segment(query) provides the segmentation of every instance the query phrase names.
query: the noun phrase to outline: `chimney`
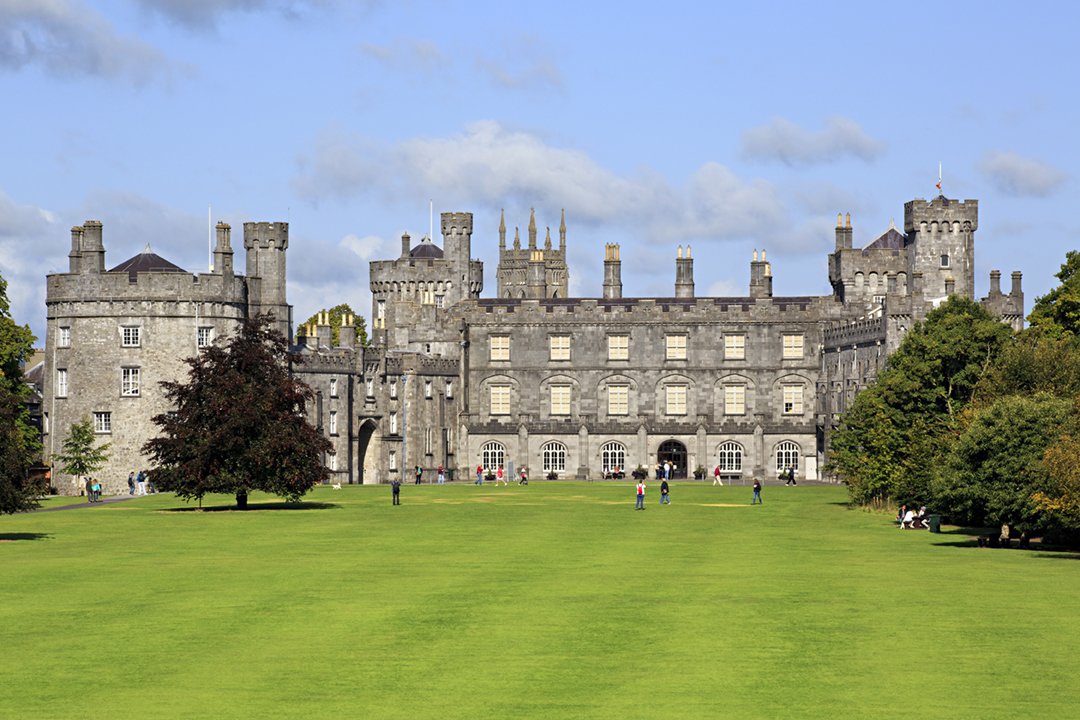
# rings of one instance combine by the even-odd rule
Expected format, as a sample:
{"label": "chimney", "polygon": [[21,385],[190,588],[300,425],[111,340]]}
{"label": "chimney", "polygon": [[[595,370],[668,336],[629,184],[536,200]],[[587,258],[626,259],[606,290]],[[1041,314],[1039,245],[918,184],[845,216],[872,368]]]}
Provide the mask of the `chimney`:
{"label": "chimney", "polygon": [[80,263],[82,252],[82,241],[84,230],[83,226],[75,226],[71,228],[72,247],[69,256],[69,272],[75,274],[81,272]]}
{"label": "chimney", "polygon": [[318,324],[316,327],[316,333],[318,346],[322,347],[333,348],[332,335],[332,326],[330,325],[328,312],[323,312],[318,314]]}
{"label": "chimney", "polygon": [[1009,296],[1016,301],[1016,306],[1022,310],[1023,306],[1023,292],[1021,287],[1022,273],[1019,271],[1012,271],[1011,276],[1012,281],[1011,290]]}
{"label": "chimney", "polygon": [[772,280],[770,264],[766,260],[766,252],[762,249],[760,262],[756,249],[753,254],[753,260],[751,264],[750,297],[772,297]]}
{"label": "chimney", "polygon": [[223,222],[219,222],[216,227],[217,237],[217,245],[214,251],[214,273],[223,275],[228,278],[233,276],[233,254],[230,241],[231,230],[230,225]]}
{"label": "chimney", "polygon": [[350,314],[348,315],[343,315],[341,326],[339,329],[339,343],[341,347],[348,348],[355,348],[356,334],[354,323],[354,316]]}
{"label": "chimney", "polygon": [[690,245],[686,249],[686,256],[683,258],[683,249],[679,245],[676,266],[675,297],[679,298],[694,297],[693,262],[690,256]]}
{"label": "chimney", "polygon": [[305,333],[304,338],[306,348],[313,352],[318,351],[318,343],[314,325],[307,325],[303,327]]}
{"label": "chimney", "polygon": [[83,225],[82,248],[80,266],[80,272],[96,274],[105,272],[105,264],[104,260],[105,252],[102,240],[103,230],[101,221],[88,221]]}
{"label": "chimney", "polygon": [[836,237],[836,250],[847,249],[852,248],[852,228],[850,222],[850,213],[846,217],[846,223],[844,216],[838,213],[838,222],[835,233]]}
{"label": "chimney", "polygon": [[989,296],[991,299],[1001,295],[1000,284],[1000,271],[992,270],[990,274],[990,289]]}
{"label": "chimney", "polygon": [[604,274],[603,293],[603,298],[622,298],[621,270],[621,261],[619,257],[619,244],[607,244],[605,248]]}
{"label": "chimney", "polygon": [[411,239],[407,232],[402,234],[401,241],[402,253],[400,259],[403,260],[408,260],[410,255],[411,247]]}

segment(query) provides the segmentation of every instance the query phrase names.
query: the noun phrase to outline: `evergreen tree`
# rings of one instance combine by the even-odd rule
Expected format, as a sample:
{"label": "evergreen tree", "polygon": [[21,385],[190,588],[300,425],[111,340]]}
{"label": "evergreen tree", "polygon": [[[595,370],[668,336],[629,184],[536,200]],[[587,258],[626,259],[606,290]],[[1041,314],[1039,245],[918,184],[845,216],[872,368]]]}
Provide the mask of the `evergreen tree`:
{"label": "evergreen tree", "polygon": [[205,348],[199,355],[186,361],[190,367],[187,382],[161,382],[168,398],[174,402],[175,413],[153,417],[163,436],[149,440],[142,449],[155,461],[154,478],[158,488],[174,491],[182,498],[201,500],[206,493],[235,494],[239,508],[246,507],[248,493],[256,489],[296,501],[312,487],[329,477],[321,458],[333,446],[303,417],[306,402],[314,398],[309,386],[291,377],[287,364],[302,362],[302,356],[289,355],[286,337],[269,327],[272,317],[263,315],[245,321],[230,342]]}
{"label": "evergreen tree", "polygon": [[319,314],[329,313],[329,323],[332,329],[332,345],[340,346],[340,335],[342,319],[348,316],[354,316],[354,322],[356,337],[355,347],[366,347],[370,345],[370,339],[366,331],[366,322],[364,318],[353,311],[349,305],[343,303],[332,308],[328,311],[324,308],[312,316],[301,325],[307,326],[318,323]]}
{"label": "evergreen tree", "polygon": [[111,443],[95,446],[96,439],[92,423],[88,416],[84,416],[80,422],[73,423],[68,436],[63,442],[63,452],[55,456],[62,464],[60,469],[63,473],[79,477],[91,475],[105,466],[109,457],[107,451]]}

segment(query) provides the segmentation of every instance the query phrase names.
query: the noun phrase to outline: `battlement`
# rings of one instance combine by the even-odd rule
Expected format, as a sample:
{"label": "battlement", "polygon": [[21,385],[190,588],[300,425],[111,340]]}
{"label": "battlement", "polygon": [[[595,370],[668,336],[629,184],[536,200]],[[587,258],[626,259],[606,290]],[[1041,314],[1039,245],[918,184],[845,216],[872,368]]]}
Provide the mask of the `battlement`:
{"label": "battlement", "polygon": [[276,248],[284,250],[288,248],[288,238],[289,224],[285,222],[244,222],[244,248],[250,250],[255,248],[264,249]]}
{"label": "battlement", "polygon": [[[963,201],[951,200],[940,195],[929,202],[920,198],[905,203],[905,233],[909,234],[917,230],[926,230],[920,226],[924,224],[938,223],[941,230],[977,230],[978,216],[978,200],[967,200]],[[960,224],[955,228],[945,228],[944,224],[955,224]]]}
{"label": "battlement", "polygon": [[96,303],[134,299],[150,299],[210,302],[246,303],[244,282],[226,282],[233,279],[217,274],[204,273],[197,275],[175,272],[137,272],[133,283],[127,271],[112,273],[84,274],[56,273],[47,276],[47,304],[59,302]]}
{"label": "battlement", "polygon": [[886,329],[886,321],[882,316],[876,318],[852,321],[838,326],[826,328],[823,334],[825,348],[847,345],[853,345],[885,339]]}
{"label": "battlement", "polygon": [[633,322],[635,317],[641,322],[682,320],[700,322],[728,321],[733,319],[772,322],[813,322],[837,312],[842,305],[832,296],[800,296],[796,297],[711,297],[623,298],[547,298],[541,299],[485,298],[458,304],[452,311],[470,322],[489,324],[493,319],[484,316],[496,316],[503,322],[535,322],[534,314],[573,316],[581,322],[593,321],[602,316],[619,315],[620,321]]}
{"label": "battlement", "polygon": [[473,231],[473,217],[472,213],[466,212],[445,212],[441,214],[441,231],[443,235],[463,234],[467,235],[471,235]]}

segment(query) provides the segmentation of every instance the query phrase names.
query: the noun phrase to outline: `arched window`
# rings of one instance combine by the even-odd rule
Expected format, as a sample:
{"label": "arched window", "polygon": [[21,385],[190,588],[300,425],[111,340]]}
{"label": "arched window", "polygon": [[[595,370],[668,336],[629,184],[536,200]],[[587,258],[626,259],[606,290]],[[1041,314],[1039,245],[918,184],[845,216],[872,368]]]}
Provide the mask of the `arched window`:
{"label": "arched window", "polygon": [[625,446],[617,442],[609,442],[603,446],[601,451],[602,467],[603,471],[614,471],[616,467],[621,471],[625,471]]}
{"label": "arched window", "polygon": [[558,442],[550,442],[542,447],[543,472],[565,472],[566,462],[566,446]]}
{"label": "arched window", "polygon": [[784,470],[789,466],[793,467],[796,471],[799,469],[799,447],[795,443],[788,441],[779,443],[776,448],[776,470],[780,471]]}
{"label": "arched window", "polygon": [[734,442],[728,442],[720,445],[718,456],[718,465],[722,473],[742,472],[742,462],[743,450],[741,446]]}
{"label": "arched window", "polygon": [[505,462],[505,449],[503,445],[493,441],[486,443],[481,450],[482,460],[481,464],[486,472],[493,472],[498,468],[504,466]]}

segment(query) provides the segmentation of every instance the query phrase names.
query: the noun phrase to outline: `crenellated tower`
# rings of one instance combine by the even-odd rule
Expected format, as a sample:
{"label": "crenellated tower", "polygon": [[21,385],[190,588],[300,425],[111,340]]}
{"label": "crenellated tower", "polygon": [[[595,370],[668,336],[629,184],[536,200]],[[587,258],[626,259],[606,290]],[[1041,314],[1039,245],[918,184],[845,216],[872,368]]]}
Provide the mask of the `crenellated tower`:
{"label": "crenellated tower", "polygon": [[[974,234],[978,226],[978,200],[955,201],[940,195],[929,201],[918,199],[905,203],[904,231],[906,238],[908,273],[922,272],[924,293],[928,299],[940,298],[953,293],[974,299]],[[947,289],[951,279],[951,293]]]}
{"label": "crenellated tower", "polygon": [[251,311],[255,313],[272,313],[276,319],[275,328],[287,336],[292,338],[292,309],[286,299],[286,252],[288,248],[288,223],[278,222],[245,222],[244,227],[244,242],[246,253],[246,274],[249,280],[249,294]]}

